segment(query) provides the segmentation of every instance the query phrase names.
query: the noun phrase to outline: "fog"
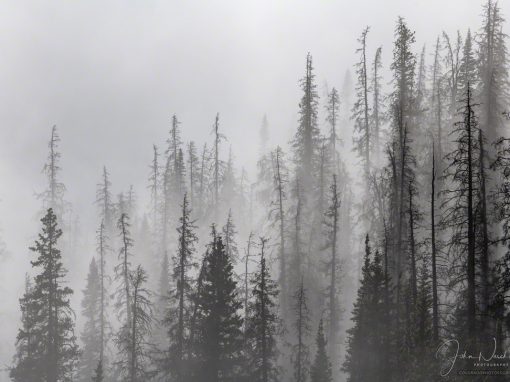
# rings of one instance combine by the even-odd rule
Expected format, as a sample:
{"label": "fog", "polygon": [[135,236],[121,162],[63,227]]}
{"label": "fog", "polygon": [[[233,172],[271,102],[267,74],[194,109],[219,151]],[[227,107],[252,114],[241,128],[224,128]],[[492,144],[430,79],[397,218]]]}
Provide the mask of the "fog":
{"label": "fog", "polygon": [[[145,0],[103,1],[4,1],[0,3],[0,234],[8,252],[1,265],[0,364],[7,367],[11,362],[19,316],[18,300],[22,292],[24,274],[30,269],[28,249],[40,227],[36,217],[41,205],[35,195],[45,188],[45,178],[41,171],[47,155],[47,143],[52,125],[57,125],[61,139],[62,179],[67,188],[66,195],[81,223],[82,241],[88,245],[93,243],[96,224],[95,191],[103,164],[109,169],[115,194],[134,184],[140,206],[144,208],[148,200],[146,187],[153,144],[164,145],[173,113],[182,121],[183,140],[210,141],[215,114],[219,111],[222,132],[229,139],[223,146],[225,154],[231,144],[239,168],[245,166],[253,176],[258,150],[258,132],[263,115],[268,114],[271,144],[286,144],[297,125],[297,114],[300,95],[298,81],[304,74],[306,52],[312,53],[320,96],[324,84],[341,88],[346,70],[351,70],[356,58],[357,39],[363,27],[371,26],[368,42],[370,55],[383,45],[383,64],[386,72],[390,62],[395,21],[398,15],[405,17],[410,27],[416,31],[417,51],[424,43],[431,47],[440,31],[465,31],[467,25],[476,32],[480,25],[481,3],[475,0],[423,1],[395,0],[375,1],[371,0],[345,1],[322,0],[168,1]],[[73,279],[78,302],[81,297],[82,281]],[[501,3],[502,13],[510,16],[510,2]],[[426,57],[431,61],[431,48]]]}

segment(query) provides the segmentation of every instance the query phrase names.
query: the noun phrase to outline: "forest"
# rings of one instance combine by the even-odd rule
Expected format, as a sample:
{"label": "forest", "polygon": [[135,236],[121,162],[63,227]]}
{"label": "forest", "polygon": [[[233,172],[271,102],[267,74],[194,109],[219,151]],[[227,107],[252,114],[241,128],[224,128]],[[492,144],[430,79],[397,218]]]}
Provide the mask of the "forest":
{"label": "forest", "polygon": [[[342,88],[328,87],[323,95],[317,80],[313,52],[303,52],[302,77],[295,80],[301,96],[294,104],[298,113],[291,140],[273,144],[271,116],[261,116],[256,174],[236,165],[236,147],[231,145],[222,124],[223,113],[213,114],[200,142],[186,139],[186,123],[170,110],[166,139],[153,145],[145,183],[151,202],[139,203],[136,187],[118,191],[106,166],[97,170],[95,204],[95,251],[84,254],[76,250],[77,230],[61,173],[66,164],[59,126],[48,126],[47,156],[42,166],[47,187],[36,195],[40,205],[36,240],[25,243],[32,256],[19,304],[15,351],[7,372],[13,382],[402,382],[509,380],[510,286],[510,88],[504,16],[496,0],[487,0],[480,7],[480,24],[452,35],[440,31],[433,46],[417,46],[414,29],[402,16],[389,21],[394,31],[393,44],[373,49],[371,27],[360,28],[352,79],[347,75]],[[89,264],[82,291],[70,287],[73,265],[79,256]],[[355,162],[345,160],[354,152]],[[383,54],[391,65],[383,66]]]}

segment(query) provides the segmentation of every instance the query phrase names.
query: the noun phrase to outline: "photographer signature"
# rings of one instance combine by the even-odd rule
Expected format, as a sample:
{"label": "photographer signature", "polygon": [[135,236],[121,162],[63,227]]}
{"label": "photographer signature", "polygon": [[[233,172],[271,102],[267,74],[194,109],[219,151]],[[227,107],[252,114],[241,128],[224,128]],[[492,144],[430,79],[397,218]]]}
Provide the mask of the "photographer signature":
{"label": "photographer signature", "polygon": [[485,354],[481,351],[477,354],[471,354],[466,351],[460,352],[460,344],[458,340],[452,339],[444,341],[438,348],[435,355],[436,359],[444,357],[444,363],[440,371],[440,375],[444,377],[448,376],[451,372],[456,364],[457,360],[474,360],[480,362],[488,362],[494,360],[499,360],[510,359],[510,358],[506,350],[502,353],[497,353],[497,343],[496,338],[493,338],[493,345],[490,354]]}

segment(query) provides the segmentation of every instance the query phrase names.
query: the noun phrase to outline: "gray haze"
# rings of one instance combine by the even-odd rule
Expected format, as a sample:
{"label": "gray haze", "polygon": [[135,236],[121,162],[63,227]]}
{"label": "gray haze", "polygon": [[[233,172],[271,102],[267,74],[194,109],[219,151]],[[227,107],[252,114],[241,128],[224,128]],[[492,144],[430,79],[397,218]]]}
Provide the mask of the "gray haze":
{"label": "gray haze", "polygon": [[[115,193],[135,185],[141,207],[145,207],[147,177],[153,143],[164,144],[169,127],[171,114],[176,113],[182,122],[183,140],[211,141],[210,131],[216,112],[220,112],[221,129],[234,149],[238,167],[245,166],[253,173],[257,153],[258,131],[264,112],[268,116],[271,142],[285,144],[296,126],[299,97],[298,79],[304,74],[306,52],[312,52],[320,96],[324,82],[340,89],[346,71],[356,60],[356,41],[363,27],[370,24],[369,44],[371,55],[379,45],[383,45],[383,61],[386,70],[391,56],[394,24],[398,15],[404,16],[417,35],[416,51],[426,42],[430,47],[440,31],[479,30],[481,3],[477,0],[359,0],[355,1],[311,0],[176,1],[172,0],[76,1],[35,1],[3,0],[0,6],[0,229],[10,255],[0,268],[0,293],[2,304],[0,311],[0,363],[3,367],[11,362],[19,313],[17,300],[21,294],[25,272],[29,269],[29,247],[38,231],[36,216],[41,204],[34,195],[46,186],[41,170],[47,154],[47,143],[52,125],[56,123],[61,137],[62,179],[67,187],[66,198],[80,217],[84,243],[93,243],[95,227],[95,190],[103,164],[109,168]],[[510,2],[501,2],[503,15],[510,16]],[[74,281],[78,301],[81,296],[82,282]]]}

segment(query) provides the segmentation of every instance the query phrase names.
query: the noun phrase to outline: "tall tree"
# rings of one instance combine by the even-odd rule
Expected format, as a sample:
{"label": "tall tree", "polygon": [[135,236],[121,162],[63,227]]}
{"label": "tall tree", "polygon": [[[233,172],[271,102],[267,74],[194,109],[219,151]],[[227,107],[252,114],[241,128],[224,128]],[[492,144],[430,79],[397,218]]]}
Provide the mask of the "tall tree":
{"label": "tall tree", "polygon": [[150,293],[145,286],[147,279],[146,273],[140,265],[135,270],[130,272],[129,281],[132,292],[129,309],[131,313],[129,319],[124,322],[119,330],[115,340],[118,350],[118,359],[116,363],[123,381],[131,382],[140,382],[147,381],[154,374],[149,368],[150,353],[149,352],[151,347],[148,342],[153,318],[153,308],[150,299]]}
{"label": "tall tree", "polygon": [[316,342],[316,347],[317,349],[314,361],[311,367],[311,382],[332,382],[333,380],[331,367],[331,363],[326,350],[327,344],[324,333],[323,321],[321,318],[319,325],[317,333]]}
{"label": "tall tree", "polygon": [[325,248],[329,253],[326,264],[327,266],[327,275],[329,279],[327,290],[327,306],[328,316],[327,323],[328,327],[329,351],[332,360],[340,359],[338,351],[339,343],[338,339],[339,329],[340,313],[338,297],[339,285],[339,271],[340,263],[338,257],[338,234],[340,221],[340,197],[337,185],[337,177],[335,173],[332,178],[332,183],[330,187],[330,197],[328,209],[326,209],[324,223],[325,227],[326,243]]}
{"label": "tall tree", "polygon": [[382,108],[383,104],[382,99],[382,77],[381,73],[382,67],[382,48],[378,47],[376,52],[372,66],[372,81],[371,88],[373,95],[373,103],[371,116],[373,128],[372,136],[373,144],[374,160],[379,163],[381,152],[381,138],[382,118],[383,112]]}
{"label": "tall tree", "polygon": [[114,205],[112,197],[110,175],[105,166],[103,166],[103,170],[100,183],[97,184],[96,193],[96,203],[99,209],[99,218],[103,221],[105,226],[106,232],[111,233],[113,229],[114,217]]}
{"label": "tall tree", "polygon": [[90,381],[97,366],[97,360],[102,358],[102,350],[103,346],[101,342],[103,329],[101,327],[102,320],[101,313],[101,308],[102,297],[100,273],[94,257],[90,264],[86,287],[84,291],[84,297],[82,301],[82,313],[86,320],[84,328],[81,337],[83,345],[79,368],[78,376],[81,381]]}
{"label": "tall tree", "polygon": [[366,48],[367,36],[370,28],[366,26],[357,42],[361,45],[355,52],[360,56],[359,61],[356,65],[357,82],[356,91],[356,99],[352,111],[352,118],[355,122],[355,130],[357,134],[355,140],[355,147],[358,154],[362,159],[365,177],[368,178],[371,166],[370,160],[371,142],[371,136],[369,116],[370,112],[368,101],[369,90],[368,69]]}
{"label": "tall tree", "polygon": [[299,125],[293,140],[292,144],[295,154],[295,160],[297,167],[297,173],[303,184],[304,189],[309,190],[312,185],[312,176],[314,167],[314,163],[317,153],[319,134],[319,130],[317,125],[318,101],[317,85],[315,83],[315,76],[313,72],[312,57],[309,52],[306,59],[306,71],[305,76],[301,79],[300,84],[303,94],[299,106]]}
{"label": "tall tree", "polygon": [[59,146],[60,138],[56,126],[54,125],[51,131],[51,136],[48,145],[49,151],[46,163],[43,168],[43,172],[47,178],[47,188],[42,193],[38,195],[41,200],[42,198],[44,213],[50,208],[56,216],[60,225],[64,224],[63,217],[66,207],[64,199],[64,195],[66,188],[64,184],[59,178],[61,170],[60,164],[61,154],[58,147]]}
{"label": "tall tree", "polygon": [[176,282],[175,289],[170,297],[174,304],[171,304],[170,314],[168,321],[170,325],[169,332],[171,343],[169,352],[170,356],[170,362],[169,367],[175,375],[175,380],[179,382],[187,380],[186,365],[186,355],[189,351],[186,347],[187,339],[187,330],[186,326],[189,321],[191,315],[190,308],[190,301],[191,287],[190,272],[194,266],[193,257],[195,243],[198,239],[194,231],[196,228],[191,218],[191,211],[186,194],[183,199],[181,216],[179,220],[180,224],[177,230],[179,238],[178,250],[174,259],[174,266],[173,277]]}
{"label": "tall tree", "polygon": [[294,296],[294,314],[295,318],[293,328],[295,341],[292,347],[292,362],[294,373],[294,380],[297,382],[304,382],[307,380],[309,371],[309,349],[308,342],[311,328],[310,327],[310,314],[307,303],[307,291],[302,280]]}
{"label": "tall tree", "polygon": [[195,381],[206,382],[220,382],[238,380],[244,372],[241,367],[243,363],[243,346],[242,319],[238,313],[242,307],[242,302],[239,298],[231,260],[227,254],[221,237],[215,234],[205,257],[202,272],[200,291],[196,299],[199,314],[197,318],[197,336],[194,344],[197,366],[193,369],[197,374]]}
{"label": "tall tree", "polygon": [[278,324],[278,316],[276,310],[276,302],[278,291],[276,283],[271,278],[269,268],[266,263],[265,247],[268,239],[260,238],[260,261],[259,268],[251,281],[252,287],[252,294],[253,300],[249,307],[249,311],[247,327],[247,335],[249,347],[248,353],[250,376],[250,380],[254,382],[265,382],[278,381],[279,371],[276,361],[277,355],[277,337],[279,329]]}
{"label": "tall tree", "polygon": [[22,311],[30,315],[36,313],[30,319],[35,320],[29,323],[33,331],[20,330],[17,339],[18,346],[23,343],[30,344],[37,340],[37,345],[28,347],[28,352],[18,359],[16,364],[11,373],[13,380],[26,381],[25,369],[26,365],[35,372],[33,381],[55,382],[60,381],[71,381],[76,365],[79,353],[78,347],[74,333],[74,313],[71,308],[69,300],[73,293],[72,289],[63,285],[67,271],[63,266],[61,259],[61,253],[58,247],[58,241],[61,236],[62,232],[57,223],[57,217],[50,207],[42,220],[42,230],[31,250],[38,255],[37,259],[31,262],[33,268],[41,270],[36,276],[33,287],[29,288],[29,293],[22,298]]}

